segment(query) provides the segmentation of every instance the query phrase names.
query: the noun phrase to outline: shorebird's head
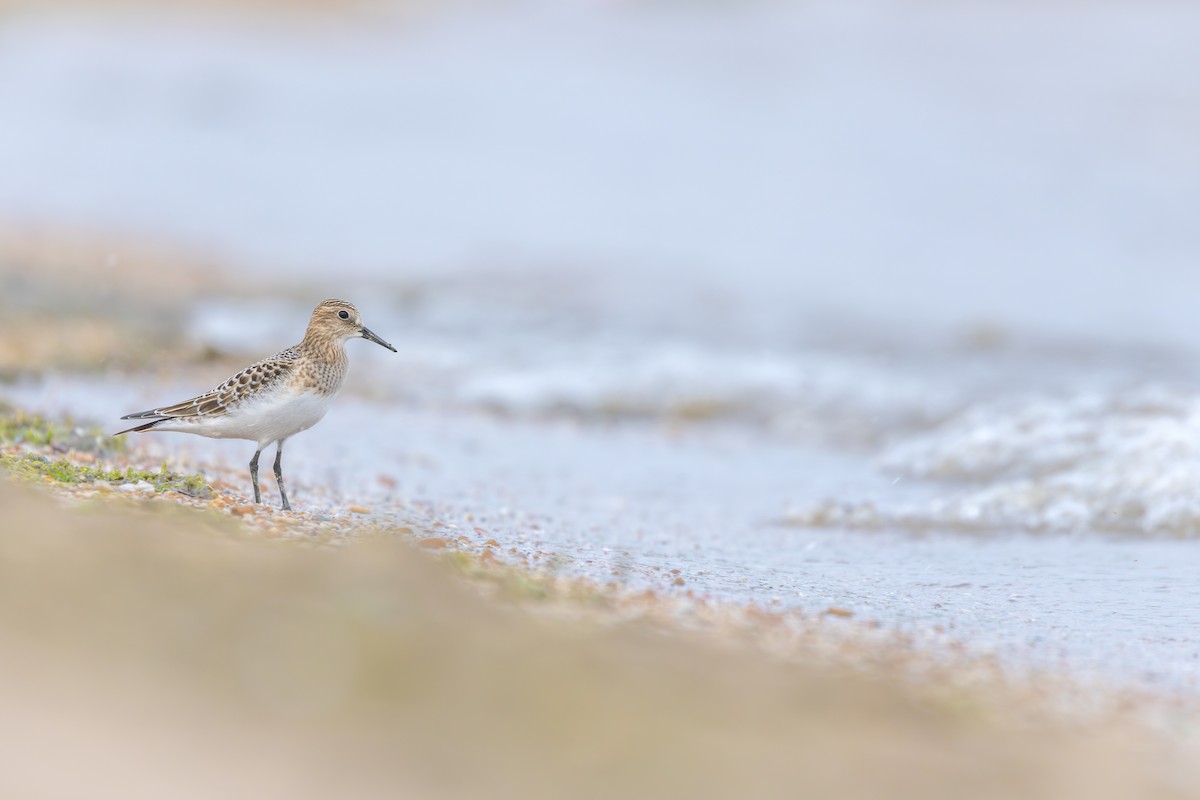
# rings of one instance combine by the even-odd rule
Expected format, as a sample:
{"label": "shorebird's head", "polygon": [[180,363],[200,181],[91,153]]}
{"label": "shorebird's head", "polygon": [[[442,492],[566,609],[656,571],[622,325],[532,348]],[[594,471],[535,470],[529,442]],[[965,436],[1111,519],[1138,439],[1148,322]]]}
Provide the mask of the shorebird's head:
{"label": "shorebird's head", "polygon": [[328,299],[319,304],[314,311],[309,326],[309,336],[319,332],[322,338],[329,338],[342,343],[351,338],[363,338],[376,343],[394,352],[396,348],[365,327],[358,310],[353,304],[338,299]]}

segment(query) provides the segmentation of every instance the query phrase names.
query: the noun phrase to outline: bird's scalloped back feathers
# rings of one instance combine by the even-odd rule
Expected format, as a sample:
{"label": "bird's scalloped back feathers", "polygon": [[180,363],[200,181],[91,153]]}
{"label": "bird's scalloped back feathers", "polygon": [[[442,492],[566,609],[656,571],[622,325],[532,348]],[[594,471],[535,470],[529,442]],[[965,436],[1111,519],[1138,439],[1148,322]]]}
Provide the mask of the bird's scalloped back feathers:
{"label": "bird's scalloped back feathers", "polygon": [[296,347],[292,347],[274,356],[255,363],[244,369],[210,391],[194,398],[172,405],[125,416],[121,419],[182,418],[196,418],[222,415],[250,395],[267,389],[282,381],[290,378],[300,355]]}

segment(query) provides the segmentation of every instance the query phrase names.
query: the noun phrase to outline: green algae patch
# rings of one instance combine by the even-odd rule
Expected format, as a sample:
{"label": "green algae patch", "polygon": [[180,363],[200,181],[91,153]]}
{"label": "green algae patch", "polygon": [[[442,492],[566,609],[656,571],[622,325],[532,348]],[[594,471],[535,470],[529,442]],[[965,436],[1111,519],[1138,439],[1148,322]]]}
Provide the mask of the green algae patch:
{"label": "green algae patch", "polygon": [[469,579],[491,583],[508,599],[517,600],[544,600],[550,597],[549,578],[524,571],[498,562],[488,563],[475,554],[461,551],[450,551],[445,554],[445,559],[455,571]]}
{"label": "green algae patch", "polygon": [[213,497],[213,491],[202,474],[182,475],[169,470],[165,465],[157,472],[128,467],[124,469],[107,468],[103,465],[90,466],[78,464],[66,458],[52,459],[41,455],[28,454],[21,456],[0,456],[0,466],[19,477],[48,480],[56,483],[75,484],[107,483],[113,485],[147,483],[158,493],[171,491],[198,498],[209,499]]}
{"label": "green algae patch", "polygon": [[28,445],[38,447],[59,447],[81,452],[104,454],[124,451],[126,446],[124,440],[109,436],[97,425],[79,425],[69,418],[61,420],[54,420],[36,414],[32,414],[0,404],[0,445]]}

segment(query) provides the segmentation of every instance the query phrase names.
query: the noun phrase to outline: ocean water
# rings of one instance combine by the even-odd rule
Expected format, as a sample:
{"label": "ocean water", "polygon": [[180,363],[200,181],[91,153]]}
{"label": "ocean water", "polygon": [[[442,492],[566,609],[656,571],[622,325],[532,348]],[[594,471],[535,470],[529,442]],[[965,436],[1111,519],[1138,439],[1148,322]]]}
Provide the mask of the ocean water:
{"label": "ocean water", "polygon": [[[237,276],[281,285],[281,295],[197,300],[185,324],[193,337],[222,351],[263,356],[297,339],[309,307],[324,295],[351,298],[399,354],[355,342],[348,395],[321,425],[288,444],[297,502],[334,510],[359,502],[398,520],[414,512],[489,533],[507,549],[553,553],[566,570],[674,591],[672,568],[690,590],[722,599],[818,611],[835,605],[936,643],[954,640],[1020,669],[1048,666],[1120,684],[1194,692],[1198,664],[1196,567],[1200,564],[1200,320],[1200,232],[1191,213],[1200,203],[1200,11],[1178,3],[878,3],[523,3],[400,14],[381,3],[368,18],[226,18],[195,14],[25,14],[0,19],[0,227],[100,231],[215,255]],[[22,404],[105,419],[194,393],[225,376],[53,376],[1,390]],[[140,439],[149,454],[233,467],[250,457],[238,444],[166,436]]]}

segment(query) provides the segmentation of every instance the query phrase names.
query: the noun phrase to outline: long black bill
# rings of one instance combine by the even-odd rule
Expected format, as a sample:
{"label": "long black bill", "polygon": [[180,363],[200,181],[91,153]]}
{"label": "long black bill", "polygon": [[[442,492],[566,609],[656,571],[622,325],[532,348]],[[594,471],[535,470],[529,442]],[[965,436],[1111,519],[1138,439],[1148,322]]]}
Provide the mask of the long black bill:
{"label": "long black bill", "polygon": [[378,344],[393,352],[397,352],[396,348],[365,327],[363,327],[361,333],[362,338],[363,338]]}

